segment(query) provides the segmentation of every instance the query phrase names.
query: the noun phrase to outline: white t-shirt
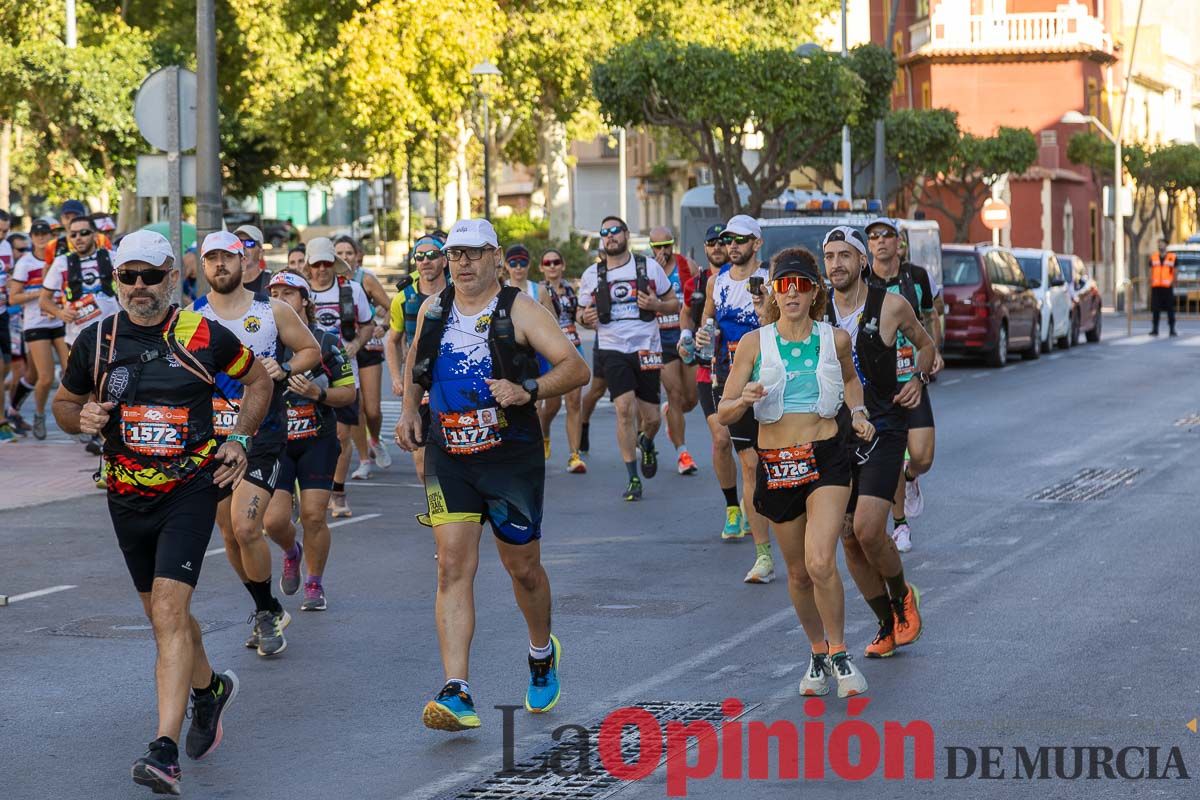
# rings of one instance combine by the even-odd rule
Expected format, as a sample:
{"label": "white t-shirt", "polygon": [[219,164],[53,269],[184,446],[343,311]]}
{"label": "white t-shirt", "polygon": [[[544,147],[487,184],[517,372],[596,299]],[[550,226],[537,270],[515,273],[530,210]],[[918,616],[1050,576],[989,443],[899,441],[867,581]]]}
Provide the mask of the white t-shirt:
{"label": "white t-shirt", "polygon": [[0,238],[0,324],[8,324],[8,318],[4,313],[8,308],[7,281],[13,267],[13,252],[10,244],[4,239]]}
{"label": "white t-shirt", "polygon": [[[340,290],[336,279],[326,290],[314,291],[312,298],[315,306],[315,325],[337,337],[342,346],[348,345],[341,334]],[[369,300],[361,285],[351,280],[348,284],[351,290],[357,323],[361,325],[373,321],[373,315]],[[352,369],[357,384],[358,378],[358,367],[356,358],[351,360]]]}
{"label": "white t-shirt", "polygon": [[[97,261],[98,250],[81,259],[83,297],[77,299],[73,304],[78,315],[76,321],[66,324],[65,340],[68,345],[73,344],[79,332],[96,320],[107,318],[120,310],[119,302],[115,296],[111,296],[101,291],[101,276]],[[68,281],[68,257],[64,255],[56,258],[43,278],[43,287],[54,290],[56,295],[63,290]]]}
{"label": "white t-shirt", "polygon": [[36,258],[30,253],[26,253],[15,265],[11,279],[23,283],[27,292],[32,292],[35,297],[23,304],[23,327],[25,331],[40,329],[49,329],[58,327],[63,324],[56,318],[45,315],[40,309],[38,295],[42,287],[45,264],[40,258]]}
{"label": "white t-shirt", "polygon": [[[600,349],[628,353],[636,353],[642,350],[662,352],[657,317],[645,322],[640,319],[640,310],[637,303],[636,269],[633,254],[622,267],[607,269],[612,321],[608,324],[598,324],[597,345]],[[671,290],[672,285],[663,267],[652,258],[646,257],[646,271],[653,293],[661,298]],[[580,308],[593,307],[598,282],[597,267],[593,264],[583,273],[578,294]]]}

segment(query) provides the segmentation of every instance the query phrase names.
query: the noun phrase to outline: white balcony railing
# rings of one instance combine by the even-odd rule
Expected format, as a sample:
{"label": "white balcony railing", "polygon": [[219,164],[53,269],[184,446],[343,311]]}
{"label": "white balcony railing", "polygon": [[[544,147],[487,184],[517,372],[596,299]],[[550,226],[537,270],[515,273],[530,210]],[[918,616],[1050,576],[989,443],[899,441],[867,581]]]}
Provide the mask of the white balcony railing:
{"label": "white balcony railing", "polygon": [[1073,0],[1059,5],[1054,12],[1020,13],[995,12],[971,15],[971,0],[943,0],[932,12],[927,28],[912,31],[913,50],[925,52],[985,50],[999,50],[1035,52],[1080,49],[1093,49],[1112,52],[1111,37],[1106,33],[1102,22],[1089,14],[1087,7]]}

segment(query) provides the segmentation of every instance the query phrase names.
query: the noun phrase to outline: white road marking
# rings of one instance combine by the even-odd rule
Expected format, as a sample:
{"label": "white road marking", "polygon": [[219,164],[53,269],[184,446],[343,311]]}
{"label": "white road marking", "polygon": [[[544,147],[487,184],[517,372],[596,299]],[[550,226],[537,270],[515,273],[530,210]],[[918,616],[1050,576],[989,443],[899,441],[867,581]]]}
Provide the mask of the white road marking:
{"label": "white road marking", "polygon": [[218,554],[226,552],[226,547],[221,547],[210,550],[206,551],[205,555],[206,557],[212,555]]}
{"label": "white road marking", "polygon": [[1063,353],[1055,353],[1047,356],[1048,360],[1056,360],[1062,357]]}
{"label": "white road marking", "polygon": [[1016,365],[1009,365],[1004,367],[999,370],[1001,372],[1006,372],[1015,370],[1017,368]]}
{"label": "white road marking", "polygon": [[978,372],[969,376],[973,379],[977,379],[989,377],[994,373],[991,372]]}
{"label": "white road marking", "polygon": [[1152,337],[1147,334],[1142,334],[1129,337],[1124,337],[1110,342],[1111,346],[1134,346],[1143,345],[1155,341],[1156,337]]}
{"label": "white road marking", "polygon": [[964,541],[962,545],[969,546],[1012,546],[1016,544],[1020,541],[1021,537],[972,537]]}
{"label": "white road marking", "polygon": [[1178,339],[1172,342],[1176,346],[1200,346],[1200,336],[1194,336],[1190,337]]}
{"label": "white road marking", "polygon": [[375,514],[368,514],[357,517],[346,519],[336,522],[331,523],[327,526],[332,529],[338,527],[365,521],[376,518],[382,515],[377,513]]}
{"label": "white road marking", "polygon": [[60,585],[38,590],[10,596],[7,602],[12,603],[35,598],[73,589],[78,588],[76,585]]}
{"label": "white road marking", "polygon": [[944,386],[948,386],[956,384],[962,381],[961,377],[945,381],[938,381],[939,385]]}

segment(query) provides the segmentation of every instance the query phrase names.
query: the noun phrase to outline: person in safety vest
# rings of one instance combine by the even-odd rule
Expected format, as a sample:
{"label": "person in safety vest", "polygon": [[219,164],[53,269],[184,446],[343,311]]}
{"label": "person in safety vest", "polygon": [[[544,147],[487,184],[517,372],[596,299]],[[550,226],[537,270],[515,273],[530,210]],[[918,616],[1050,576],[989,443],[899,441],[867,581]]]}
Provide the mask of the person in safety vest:
{"label": "person in safety vest", "polygon": [[1176,253],[1167,253],[1167,239],[1159,238],[1157,250],[1150,255],[1150,266],[1151,308],[1153,316],[1151,335],[1158,336],[1161,312],[1166,311],[1170,337],[1177,336],[1175,324],[1175,305],[1174,288],[1176,280]]}

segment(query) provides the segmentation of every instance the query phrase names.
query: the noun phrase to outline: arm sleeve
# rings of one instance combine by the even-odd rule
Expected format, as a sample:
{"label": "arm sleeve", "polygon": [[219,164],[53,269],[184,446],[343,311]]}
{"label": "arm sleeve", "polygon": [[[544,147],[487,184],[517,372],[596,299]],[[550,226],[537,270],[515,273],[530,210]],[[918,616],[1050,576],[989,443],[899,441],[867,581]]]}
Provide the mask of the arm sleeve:
{"label": "arm sleeve", "polygon": [[208,323],[210,334],[210,346],[215,363],[219,371],[236,380],[245,376],[253,366],[254,356],[252,352],[239,341],[235,335],[220,325]]}
{"label": "arm sleeve", "polygon": [[94,351],[96,336],[95,326],[103,323],[97,322],[80,333],[71,349],[66,366],[61,377],[61,383],[66,390],[77,395],[88,395],[94,388],[94,384],[92,371],[94,367]]}

